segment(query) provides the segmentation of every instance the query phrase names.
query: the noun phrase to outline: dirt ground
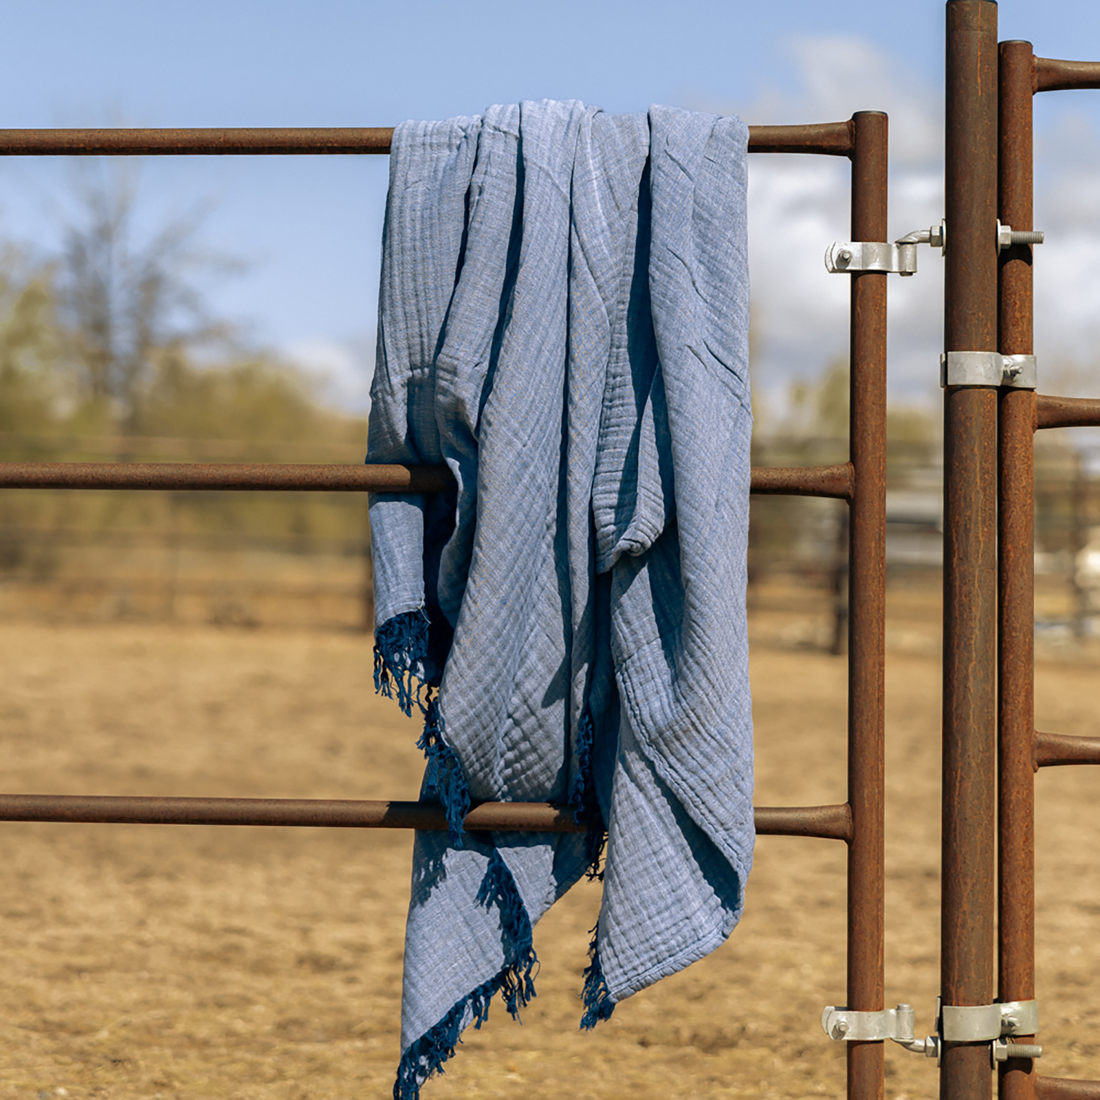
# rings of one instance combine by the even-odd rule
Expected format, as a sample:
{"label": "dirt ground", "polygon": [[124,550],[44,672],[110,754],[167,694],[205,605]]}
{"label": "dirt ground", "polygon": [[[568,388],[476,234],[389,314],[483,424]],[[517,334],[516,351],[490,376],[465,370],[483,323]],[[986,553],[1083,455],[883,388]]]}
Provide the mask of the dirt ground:
{"label": "dirt ground", "polygon": [[[384,831],[2,824],[0,828],[0,1098],[240,1098],[244,1100],[389,1096],[397,1058],[401,955],[412,835]],[[0,624],[2,789],[13,792],[414,798],[421,769],[415,728],[370,689],[369,639],[357,634],[137,624],[60,625]],[[744,920],[727,945],[699,964],[620,1005],[611,1021],[589,1034],[578,1033],[580,973],[599,900],[598,885],[579,885],[537,927],[538,995],[519,1027],[497,1005],[485,1030],[469,1034],[447,1074],[424,1087],[425,1100],[450,1098],[773,1097],[842,1096],[844,1052],[819,1029],[821,1007],[844,997],[844,850],[837,842],[764,836],[759,842]],[[935,602],[903,587],[892,603],[888,692],[887,1003],[913,1002],[919,1035],[931,1027],[938,972],[939,692]],[[1100,1078],[1100,819],[1096,770],[1060,768],[1039,775],[1039,973],[1044,1073]],[[827,625],[796,596],[763,602],[754,613],[752,659],[759,805],[808,804],[844,800],[844,661],[813,648]],[[1071,733],[1096,733],[1097,656],[1070,646],[1044,649],[1039,670],[1039,727]],[[938,1083],[930,1061],[887,1044],[887,1095],[900,1100],[935,1097]]]}

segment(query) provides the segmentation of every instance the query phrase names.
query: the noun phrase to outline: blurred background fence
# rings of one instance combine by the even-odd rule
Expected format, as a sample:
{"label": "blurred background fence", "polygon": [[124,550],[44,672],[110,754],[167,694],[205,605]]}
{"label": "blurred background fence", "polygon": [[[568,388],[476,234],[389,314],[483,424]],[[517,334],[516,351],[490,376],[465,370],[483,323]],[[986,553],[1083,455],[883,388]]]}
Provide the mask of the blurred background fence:
{"label": "blurred background fence", "polygon": [[[127,620],[198,622],[247,627],[270,625],[364,630],[372,616],[366,497],[345,493],[295,493],[60,491],[0,492],[0,617],[78,621]],[[276,446],[247,441],[95,436],[42,438],[0,432],[0,456],[3,460],[80,461],[251,461],[362,462],[364,444],[286,442]]]}
{"label": "blurred background fence", "polygon": [[[372,606],[366,499],[356,494],[11,491],[0,494],[0,614],[6,618],[174,621],[235,626],[301,626],[353,630],[370,629]],[[790,642],[843,652],[845,639],[847,508],[838,501],[815,498],[753,497],[749,548],[750,612],[791,612]],[[1067,442],[1044,444],[1036,468],[1037,533],[1036,542],[1038,629],[1051,637],[1094,635],[1100,623],[1100,454]],[[314,411],[313,441],[0,433],[0,460],[87,461],[256,461],[361,462],[365,444],[364,424]],[[896,604],[923,605],[925,618],[937,617],[942,553],[942,472],[937,441],[931,438],[898,438],[889,445],[887,491],[887,584]],[[758,433],[753,458],[755,465],[821,464],[844,460],[844,437]]]}
{"label": "blurred background fence", "polygon": [[[1036,630],[1050,640],[1077,639],[1100,635],[1100,448],[1092,448],[1068,432],[1065,440],[1036,439]],[[793,619],[787,641],[843,652],[845,644],[847,507],[838,501],[812,498],[754,497],[751,510],[749,563],[750,611],[817,611],[816,617]],[[903,431],[888,444],[887,493],[887,591],[897,618],[938,619],[942,561],[942,468],[939,443],[929,431],[924,439]],[[754,465],[823,464],[845,460],[847,441],[842,437],[764,435],[754,445]]]}
{"label": "blurred background fence", "polygon": [[[238,328],[211,311],[198,287],[221,261],[200,246],[187,219],[143,231],[137,215],[136,166],[93,163],[74,179],[74,215],[55,254],[25,253],[0,241],[0,461],[362,462],[366,447],[366,418],[329,411],[319,379],[249,343]],[[366,499],[360,494],[35,491],[0,491],[0,617],[80,621],[134,620],[369,630],[372,614]],[[758,627],[785,643],[844,651],[846,507],[835,500],[759,496],[751,502],[748,605]],[[1088,451],[1077,432],[1042,433],[1037,440],[1037,628],[1052,638],[1085,638],[1100,624],[1100,450]],[[939,644],[942,492],[939,416],[916,406],[888,409],[887,532],[888,630],[916,624],[922,648]],[[810,381],[793,382],[781,400],[766,392],[755,407],[754,466],[842,463],[847,453],[848,375],[846,362],[835,360]]]}
{"label": "blurred background fence", "polygon": [[[0,248],[0,461],[362,462],[366,447],[366,419],[325,409],[319,380],[251,346],[201,308],[188,283],[187,229],[167,231],[139,249],[128,226],[133,196],[115,179],[86,189],[86,217],[70,231],[64,254],[36,262]],[[35,491],[0,492],[0,617],[77,621],[132,620],[369,630],[372,612],[366,500],[359,494]],[[846,507],[834,500],[760,496],[752,501],[749,559],[749,612],[763,614],[784,643],[844,651]],[[1100,454],[1071,433],[1044,433],[1037,441],[1037,628],[1051,637],[1085,638],[1100,624]],[[888,611],[921,624],[922,646],[937,644],[941,555],[942,476],[938,417],[917,407],[888,410],[887,531]],[[836,361],[814,381],[792,384],[778,412],[755,408],[754,466],[824,464],[844,461],[847,452],[848,366]]]}

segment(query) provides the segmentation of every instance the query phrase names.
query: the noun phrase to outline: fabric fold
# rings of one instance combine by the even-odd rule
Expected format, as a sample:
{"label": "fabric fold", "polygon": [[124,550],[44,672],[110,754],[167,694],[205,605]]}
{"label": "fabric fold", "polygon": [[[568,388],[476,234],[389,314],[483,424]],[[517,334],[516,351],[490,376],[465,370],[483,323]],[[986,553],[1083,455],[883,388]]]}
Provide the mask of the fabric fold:
{"label": "fabric fold", "polygon": [[[645,113],[613,117],[577,102],[542,101],[489,108],[481,118],[401,125],[394,131],[368,462],[447,462],[457,489],[439,496],[372,494],[370,507],[376,590],[376,687],[424,715],[428,765],[421,797],[444,802],[452,833],[417,835],[405,958],[401,1066],[394,1096],[406,1100],[451,1056],[465,1026],[480,1026],[497,991],[514,1016],[534,993],[532,928],[550,905],[598,861],[606,830],[603,904],[585,983],[585,1025],[608,1016],[616,1001],[705,955],[725,939],[740,915],[753,844],[751,738],[744,603],[750,431],[745,193],[746,127],[737,120],[656,107]],[[470,801],[547,801],[569,805],[586,834],[463,834],[460,821]]]}

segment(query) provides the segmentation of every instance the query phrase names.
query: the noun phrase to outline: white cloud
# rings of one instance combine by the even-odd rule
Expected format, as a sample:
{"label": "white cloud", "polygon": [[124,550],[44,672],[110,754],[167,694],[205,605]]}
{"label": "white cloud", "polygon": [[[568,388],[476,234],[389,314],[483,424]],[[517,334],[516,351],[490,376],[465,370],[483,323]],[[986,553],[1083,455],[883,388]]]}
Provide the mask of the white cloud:
{"label": "white cloud", "polygon": [[740,114],[749,122],[788,123],[843,120],[860,111],[884,111],[890,116],[891,155],[893,163],[926,164],[940,158],[942,151],[943,108],[941,89],[924,80],[902,55],[892,54],[859,37],[839,35],[791,36],[785,48],[796,74],[796,91],[763,90]]}
{"label": "white cloud", "polygon": [[[843,158],[779,155],[749,157],[750,259],[754,308],[754,383],[767,394],[769,408],[782,407],[786,389],[792,379],[817,377],[831,362],[848,354],[848,277],[827,273],[822,258],[829,244],[850,238],[850,168]],[[920,82],[902,60],[856,38],[829,37],[793,39],[790,50],[799,75],[799,90],[793,94],[768,94],[738,113],[751,122],[810,122],[843,120],[859,110],[885,110],[890,114],[891,166],[889,227],[891,240],[915,229],[939,224],[943,209],[942,120],[939,91]],[[937,386],[942,326],[942,265],[938,251],[922,248],[916,277],[890,280],[889,381],[892,398],[929,402]]]}
{"label": "white cloud", "polygon": [[889,54],[867,41],[851,36],[796,37],[789,47],[800,71],[803,87],[798,106],[804,108],[810,103],[822,114],[821,120],[847,118],[860,110],[882,110],[890,116],[891,159],[894,165],[923,163],[938,158],[942,149],[942,99],[939,91],[919,78],[902,56]]}
{"label": "white cloud", "polygon": [[331,407],[354,413],[365,414],[370,408],[370,388],[374,363],[374,338],[361,337],[343,341],[319,338],[297,340],[282,348],[282,352],[289,360],[315,378],[322,402]]}
{"label": "white cloud", "polygon": [[[1071,107],[1035,136],[1036,168],[1035,225],[1046,233],[1046,242],[1035,250],[1035,323],[1036,351],[1040,355],[1040,389],[1052,388],[1042,385],[1044,362],[1052,383],[1061,375],[1074,375],[1074,393],[1096,397],[1100,390],[1100,260],[1100,187],[1096,186],[1100,165],[1100,136],[1093,121]],[[1086,369],[1066,372],[1069,363]]]}
{"label": "white cloud", "polygon": [[[813,379],[848,349],[848,278],[826,272],[822,255],[832,242],[849,238],[850,170],[844,158],[754,154],[749,159],[749,249],[753,293],[754,379],[772,409],[782,408],[788,384],[796,378]],[[943,213],[943,106],[941,86],[919,77],[900,53],[890,53],[856,37],[821,36],[792,38],[788,51],[798,76],[796,92],[765,92],[753,103],[732,106],[749,123],[839,121],[859,110],[886,110],[891,120],[889,239],[939,223]],[[1100,339],[1100,137],[1094,119],[1071,106],[1058,115],[1040,111],[1036,136],[1036,226],[1047,231],[1047,243],[1036,250],[1036,336],[1041,378],[1055,375],[1059,363],[1093,364]],[[942,348],[943,262],[938,250],[921,246],[915,278],[889,277],[889,381],[891,400],[938,404],[939,355]],[[367,410],[374,340],[302,339],[283,349],[289,357],[324,378],[325,399],[347,409]],[[706,104],[706,110],[730,110],[731,105]]]}
{"label": "white cloud", "polygon": [[[845,160],[787,155],[750,157],[750,258],[753,281],[755,382],[775,408],[791,378],[813,378],[847,348],[847,279],[826,273],[820,257],[829,243],[848,238],[849,170]],[[750,122],[807,122],[843,119],[860,109],[883,109],[890,114],[891,167],[889,225],[891,239],[911,230],[938,224],[943,212],[943,110],[941,89],[921,81],[901,58],[855,38],[821,37],[793,39],[789,50],[798,70],[799,86],[795,94],[767,94],[738,112]],[[1072,375],[1065,365],[1086,366],[1093,378],[1079,393],[1099,394],[1100,302],[1100,137],[1094,118],[1070,105],[1060,115],[1041,111],[1036,120],[1036,227],[1046,231],[1046,243],[1035,250],[1036,351],[1040,358],[1040,380]],[[912,279],[889,279],[889,382],[892,400],[935,401],[942,336],[943,263],[937,249],[919,249],[919,273]]]}

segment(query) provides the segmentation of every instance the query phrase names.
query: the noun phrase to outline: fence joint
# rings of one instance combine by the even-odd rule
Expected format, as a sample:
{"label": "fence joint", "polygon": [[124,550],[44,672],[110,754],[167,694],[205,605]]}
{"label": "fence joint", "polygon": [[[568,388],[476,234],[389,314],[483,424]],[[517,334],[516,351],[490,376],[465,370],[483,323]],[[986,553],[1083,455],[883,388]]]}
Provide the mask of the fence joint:
{"label": "fence joint", "polygon": [[951,351],[941,354],[941,386],[948,387],[968,386],[1005,387],[1034,390],[1037,385],[1037,358],[1033,355],[1005,355],[995,351]]}
{"label": "fence joint", "polygon": [[1039,1045],[1011,1042],[1008,1036],[1036,1034],[1039,1024],[1037,1000],[1007,1002],[975,1006],[947,1006],[937,997],[936,1034],[920,1039],[915,1038],[915,1017],[911,1004],[900,1004],[894,1009],[860,1011],[841,1006],[826,1006],[822,1013],[821,1024],[826,1034],[835,1041],[875,1041],[892,1040],[912,1052],[940,1061],[944,1043],[991,1043],[991,1062],[995,1065],[1010,1058],[1038,1058],[1043,1051]]}

